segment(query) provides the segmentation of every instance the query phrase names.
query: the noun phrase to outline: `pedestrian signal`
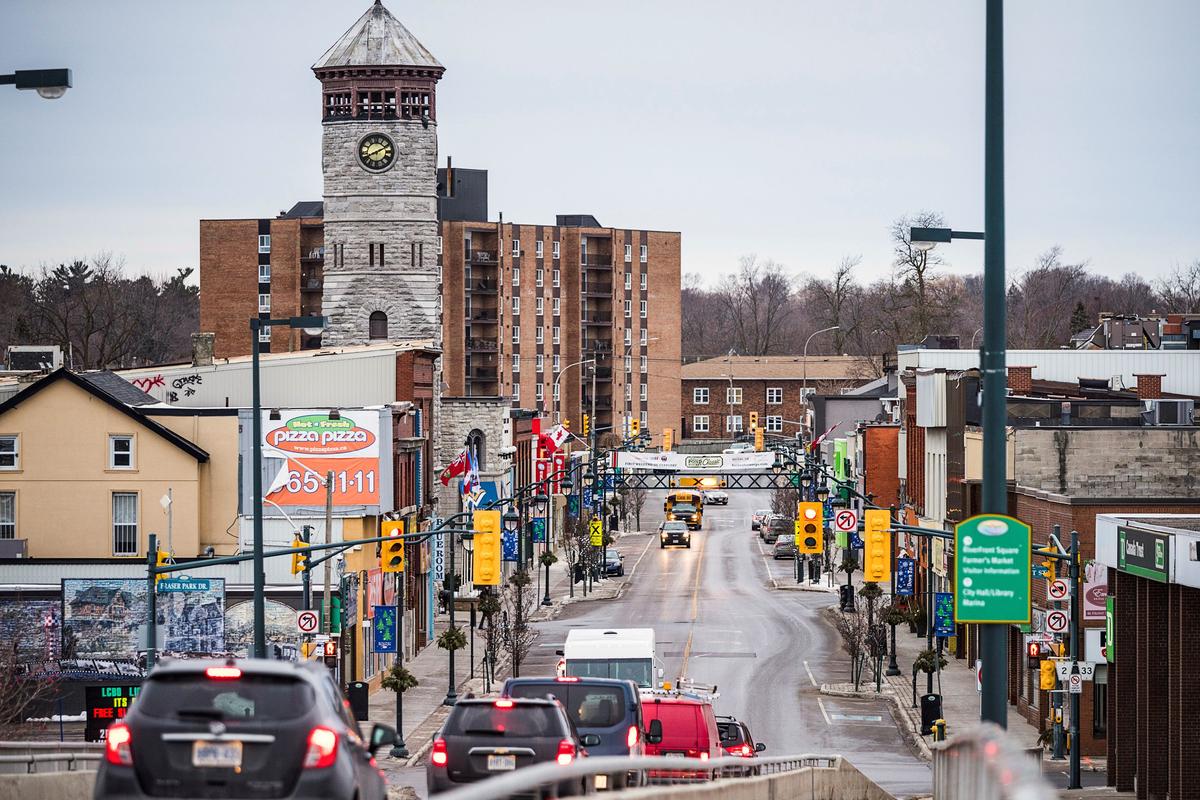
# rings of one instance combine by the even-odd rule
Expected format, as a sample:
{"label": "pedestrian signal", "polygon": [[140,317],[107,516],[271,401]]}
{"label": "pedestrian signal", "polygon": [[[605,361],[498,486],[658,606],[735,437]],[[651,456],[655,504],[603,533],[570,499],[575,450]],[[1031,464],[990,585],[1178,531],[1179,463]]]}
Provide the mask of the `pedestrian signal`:
{"label": "pedestrian signal", "polygon": [[502,556],[500,528],[501,524],[501,512],[497,510],[480,510],[473,513],[473,527],[475,531],[473,539],[473,583],[477,586],[499,586],[501,581],[501,560]]}
{"label": "pedestrian signal", "polygon": [[403,538],[405,531],[405,521],[384,521],[381,525],[381,536],[393,537],[394,541],[383,541],[381,548],[381,570],[385,573],[399,573],[405,571],[405,542]]}
{"label": "pedestrian signal", "polygon": [[798,502],[797,507],[797,519],[795,525],[795,544],[800,554],[817,554],[823,552],[823,505],[818,502]]}
{"label": "pedestrian signal", "polygon": [[1027,666],[1030,670],[1038,669],[1040,664],[1041,647],[1038,642],[1031,641],[1026,644]]}
{"label": "pedestrian signal", "polygon": [[891,523],[890,512],[882,509],[866,509],[863,516],[864,524],[864,579],[873,582],[883,582],[891,579],[891,536],[888,530]]}

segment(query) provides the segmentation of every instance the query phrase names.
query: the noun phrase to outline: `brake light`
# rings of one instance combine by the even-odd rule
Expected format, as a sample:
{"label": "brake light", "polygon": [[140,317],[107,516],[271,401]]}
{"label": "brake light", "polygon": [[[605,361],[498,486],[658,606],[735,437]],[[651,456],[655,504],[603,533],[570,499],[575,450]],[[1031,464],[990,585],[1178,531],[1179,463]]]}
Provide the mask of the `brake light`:
{"label": "brake light", "polygon": [[735,745],[729,748],[725,748],[729,755],[746,757],[752,754],[749,745],[743,743],[740,745]]}
{"label": "brake light", "polygon": [[433,743],[431,753],[431,763],[436,766],[443,767],[447,765],[448,761],[448,754],[445,739],[438,737]]}
{"label": "brake light", "polygon": [[508,709],[512,708],[514,704],[512,700],[507,698],[503,698],[495,701],[494,707],[502,709]]}
{"label": "brake light", "polygon": [[121,766],[132,766],[131,739],[131,732],[125,723],[116,723],[109,727],[106,734],[105,759],[110,764]]}
{"label": "brake light", "polygon": [[316,769],[332,767],[336,761],[338,745],[338,734],[328,727],[319,726],[312,729],[308,738],[308,747],[303,766],[307,769],[311,768]]}
{"label": "brake light", "polygon": [[640,735],[638,727],[635,725],[630,727],[627,733],[627,747],[632,749],[638,744]]}
{"label": "brake light", "polygon": [[578,682],[580,679],[576,676],[560,676],[556,678],[556,682]]}
{"label": "brake light", "polygon": [[570,740],[564,739],[560,741],[556,758],[557,763],[564,766],[570,765],[576,756],[576,746]]}
{"label": "brake light", "polygon": [[231,680],[240,679],[242,672],[240,668],[227,666],[208,667],[205,671],[206,677],[213,680]]}

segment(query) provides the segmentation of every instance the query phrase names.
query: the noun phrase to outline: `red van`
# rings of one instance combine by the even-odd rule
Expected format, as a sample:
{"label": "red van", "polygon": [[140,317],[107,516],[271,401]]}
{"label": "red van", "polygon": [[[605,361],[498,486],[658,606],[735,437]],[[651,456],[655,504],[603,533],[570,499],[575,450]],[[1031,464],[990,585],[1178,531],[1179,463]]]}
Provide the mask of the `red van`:
{"label": "red van", "polygon": [[[662,732],[661,742],[652,744],[648,741],[645,745],[645,755],[650,756],[686,757],[707,760],[720,758],[722,754],[719,732],[712,704],[698,698],[679,695],[675,696],[665,696],[645,694],[642,698],[643,722],[648,727],[653,720],[660,721]],[[713,772],[687,772],[688,777],[714,778]]]}

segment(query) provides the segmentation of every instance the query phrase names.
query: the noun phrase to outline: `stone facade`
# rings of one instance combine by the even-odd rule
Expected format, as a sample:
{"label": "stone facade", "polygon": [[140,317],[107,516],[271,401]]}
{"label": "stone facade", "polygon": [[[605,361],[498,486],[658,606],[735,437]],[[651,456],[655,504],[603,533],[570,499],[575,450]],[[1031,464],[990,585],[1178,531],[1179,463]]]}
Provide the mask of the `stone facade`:
{"label": "stone facade", "polygon": [[1077,497],[1108,498],[1170,497],[1187,498],[1200,494],[1200,428],[1175,428],[1161,427],[1135,428],[1018,429],[1015,434],[1017,484],[1025,489]]}
{"label": "stone facade", "polygon": [[453,479],[449,486],[443,486],[437,477],[442,469],[461,452],[469,435],[477,430],[483,433],[484,439],[483,457],[479,473],[481,481],[505,481],[512,463],[512,458],[503,456],[500,451],[511,445],[510,409],[512,404],[503,398],[465,397],[443,397],[440,404],[439,433],[434,485],[437,492],[439,516],[447,517],[461,510],[458,479]]}

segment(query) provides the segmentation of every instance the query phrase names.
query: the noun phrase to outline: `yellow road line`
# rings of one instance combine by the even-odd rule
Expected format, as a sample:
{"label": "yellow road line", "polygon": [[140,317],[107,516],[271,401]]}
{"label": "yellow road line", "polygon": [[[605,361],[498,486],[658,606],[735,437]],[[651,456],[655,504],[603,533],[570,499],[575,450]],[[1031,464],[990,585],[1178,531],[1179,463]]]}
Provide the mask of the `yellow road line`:
{"label": "yellow road line", "polygon": [[685,677],[687,673],[687,667],[691,653],[695,622],[698,617],[698,600],[700,569],[703,562],[703,555],[707,540],[706,536],[701,538],[701,546],[697,555],[696,569],[693,581],[693,590],[691,600],[691,615],[689,631],[683,654],[680,672],[680,677]]}

